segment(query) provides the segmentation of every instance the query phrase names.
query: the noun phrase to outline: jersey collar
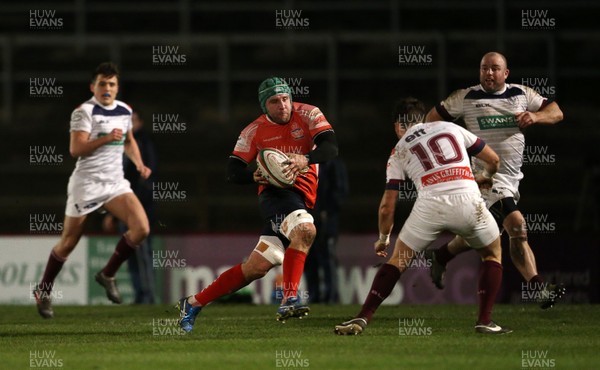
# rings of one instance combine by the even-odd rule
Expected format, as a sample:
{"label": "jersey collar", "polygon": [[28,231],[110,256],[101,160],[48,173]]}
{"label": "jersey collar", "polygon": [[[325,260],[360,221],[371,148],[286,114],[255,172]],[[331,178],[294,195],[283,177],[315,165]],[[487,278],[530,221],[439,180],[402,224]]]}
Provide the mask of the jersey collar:
{"label": "jersey collar", "polygon": [[294,113],[294,111],[293,110],[290,116],[290,120],[284,124],[280,124],[275,122],[271,120],[270,116],[266,113],[264,114],[267,120],[271,123],[276,125],[283,126],[287,124],[292,121],[292,117]]}
{"label": "jersey collar", "polygon": [[108,106],[102,105],[93,95],[91,100],[95,103],[94,104],[99,106],[106,110],[112,110],[116,108],[117,106],[116,100],[110,105]]}
{"label": "jersey collar", "polygon": [[507,90],[508,89],[508,85],[509,84],[505,83],[503,89],[500,90],[496,92],[492,93],[487,92],[480,83],[481,92],[482,91],[488,94],[493,95],[500,95],[504,94]]}

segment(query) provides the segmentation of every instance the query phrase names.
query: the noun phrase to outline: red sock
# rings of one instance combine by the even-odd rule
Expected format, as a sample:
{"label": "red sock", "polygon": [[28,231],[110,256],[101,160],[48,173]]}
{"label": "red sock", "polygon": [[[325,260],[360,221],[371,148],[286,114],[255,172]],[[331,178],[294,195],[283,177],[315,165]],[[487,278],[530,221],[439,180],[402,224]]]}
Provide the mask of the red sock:
{"label": "red sock", "polygon": [[445,265],[456,256],[449,251],[448,247],[448,242],[441,246],[441,247],[434,251],[436,259],[439,263],[445,266]]}
{"label": "red sock", "polygon": [[41,281],[38,286],[40,290],[47,293],[51,292],[53,287],[54,281],[56,277],[62,268],[67,258],[60,257],[52,250],[49,257],[44,274]]}
{"label": "red sock", "polygon": [[297,296],[298,287],[303,273],[305,261],[307,254],[299,250],[288,247],[285,251],[283,265],[283,297],[284,301],[288,298]]}
{"label": "red sock", "polygon": [[369,322],[377,309],[380,305],[389,295],[392,291],[400,277],[401,273],[395,266],[386,263],[382,265],[375,276],[369,293],[358,316],[364,318]]}
{"label": "red sock", "polygon": [[102,271],[106,277],[113,277],[121,265],[124,262],[135,252],[135,248],[127,239],[124,234],[117,244],[117,245],[113,254]]}
{"label": "red sock", "polygon": [[478,323],[487,324],[491,321],[491,316],[494,303],[501,284],[503,269],[502,265],[494,261],[484,261],[481,265],[479,275],[478,297],[479,305],[479,314]]}
{"label": "red sock", "polygon": [[216,280],[200,292],[195,295],[195,298],[202,307],[217,299],[240,289],[250,283],[244,277],[240,263],[218,276]]}

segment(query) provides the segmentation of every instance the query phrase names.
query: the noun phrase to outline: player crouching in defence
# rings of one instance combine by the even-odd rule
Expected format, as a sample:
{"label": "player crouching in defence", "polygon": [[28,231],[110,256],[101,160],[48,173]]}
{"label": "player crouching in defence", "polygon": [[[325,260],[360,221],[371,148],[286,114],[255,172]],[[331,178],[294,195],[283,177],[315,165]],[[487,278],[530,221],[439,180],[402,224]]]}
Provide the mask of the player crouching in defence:
{"label": "player crouching in defence", "polygon": [[[427,123],[417,123],[416,118],[425,116],[424,104],[413,98],[406,98],[400,103],[405,105],[400,117],[405,117],[408,128],[395,147],[388,161],[386,190],[383,195],[379,209],[379,238],[374,244],[375,253],[381,257],[386,257],[393,225],[395,209],[401,183],[408,177],[414,182],[418,192],[418,197],[408,218],[399,233],[392,256],[377,272],[366,300],[356,318],[335,326],[335,333],[341,335],[354,335],[362,333],[379,306],[390,294],[403,272],[407,269],[416,252],[422,252],[445,230],[462,236],[481,255],[482,261],[478,288],[479,316],[474,329],[479,333],[494,334],[507,333],[511,331],[496,324],[491,320],[492,308],[502,280],[501,250],[498,227],[482,199],[478,185],[491,184],[491,178],[498,170],[499,156],[479,138],[462,128],[449,122],[440,121]],[[485,162],[485,171],[473,177],[469,162],[469,155],[475,156]]]}
{"label": "player crouching in defence", "polygon": [[[180,311],[179,326],[187,332],[191,331],[200,310],[212,301],[238,290],[255,280],[263,277],[274,267],[283,264],[283,298],[276,317],[280,322],[293,317],[304,317],[310,310],[297,299],[298,286],[303,272],[305,259],[316,235],[312,216],[306,211],[315,205],[318,175],[316,164],[335,158],[338,152],[337,140],[333,129],[318,107],[292,101],[291,89],[282,78],[270,77],[260,83],[258,95],[263,114],[250,124],[241,132],[228,163],[228,181],[237,184],[258,184],[259,206],[264,222],[264,226],[256,246],[246,261],[224,272],[211,284],[195,295],[180,299],[177,306]],[[280,188],[271,185],[259,170],[251,171],[247,167],[263,148],[275,148],[287,154],[289,161],[286,171],[296,179],[292,187]]]}

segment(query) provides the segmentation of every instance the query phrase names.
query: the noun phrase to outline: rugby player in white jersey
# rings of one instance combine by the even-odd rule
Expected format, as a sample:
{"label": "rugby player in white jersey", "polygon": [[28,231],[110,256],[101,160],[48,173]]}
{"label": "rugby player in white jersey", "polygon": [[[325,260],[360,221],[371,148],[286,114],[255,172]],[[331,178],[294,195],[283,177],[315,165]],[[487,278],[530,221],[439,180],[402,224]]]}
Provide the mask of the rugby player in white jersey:
{"label": "rugby player in white jersey", "polygon": [[[535,258],[527,240],[527,232],[525,219],[517,207],[520,196],[518,189],[519,183],[523,176],[521,169],[525,144],[523,129],[534,124],[555,124],[563,119],[563,114],[556,102],[551,102],[529,87],[505,82],[509,74],[506,58],[501,54],[494,51],[484,54],[480,64],[480,84],[453,92],[448,98],[429,111],[425,121],[454,121],[462,117],[468,130],[483,139],[501,158],[499,169],[490,188],[481,188],[482,194],[499,227],[507,231],[510,239],[510,255],[515,266],[526,281],[541,290],[544,297],[541,307],[545,309],[553,306],[564,293],[566,288],[561,284],[546,284],[538,273]],[[442,290],[445,266],[454,256],[469,249],[464,240],[458,237],[429,255],[432,261],[431,276],[436,286]],[[475,172],[481,171],[481,161],[473,159],[473,168]]]}
{"label": "rugby player in white jersey", "polygon": [[[386,189],[383,195],[379,209],[379,238],[374,244],[375,253],[381,257],[386,257],[393,225],[395,209],[402,182],[410,178],[415,184],[418,194],[417,199],[397,238],[392,256],[378,271],[360,312],[355,318],[335,326],[335,333],[341,335],[353,335],[362,333],[379,306],[389,295],[417,252],[422,252],[445,231],[453,232],[464,237],[481,256],[482,260],[478,286],[479,313],[475,328],[476,332],[487,334],[504,334],[512,331],[494,323],[491,319],[493,305],[502,280],[501,250],[498,228],[479,191],[478,184],[489,184],[498,167],[499,159],[496,153],[479,138],[466,130],[449,122],[418,123],[413,118],[425,116],[425,108],[421,102],[413,98],[406,98],[401,116],[407,118],[408,129],[404,133],[397,128],[396,133],[402,136],[388,160]],[[484,170],[474,177],[470,167],[469,154],[480,159]]]}
{"label": "rugby player in white jersey", "polygon": [[152,170],[144,165],[136,142],[132,133],[131,115],[132,111],[128,105],[116,99],[119,88],[119,72],[117,66],[108,61],[99,65],[94,72],[90,86],[93,97],[72,112],[70,126],[70,155],[78,158],[75,169],[69,180],[63,232],[60,239],[51,251],[42,280],[33,291],[39,314],[45,318],[52,318],[54,314],[51,302],[51,294],[55,279],[69,255],[73,251],[82,235],[87,215],[99,208],[103,207],[128,226],[128,231],[123,234],[106,266],[95,275],[96,281],[105,288],[107,296],[113,303],[121,303],[121,299],[114,276],[122,263],[133,253],[135,248],[149,235],[149,222],[142,206],[131,190],[129,182],[124,178],[123,167],[123,152],[127,155],[135,165],[143,178],[148,178]]}

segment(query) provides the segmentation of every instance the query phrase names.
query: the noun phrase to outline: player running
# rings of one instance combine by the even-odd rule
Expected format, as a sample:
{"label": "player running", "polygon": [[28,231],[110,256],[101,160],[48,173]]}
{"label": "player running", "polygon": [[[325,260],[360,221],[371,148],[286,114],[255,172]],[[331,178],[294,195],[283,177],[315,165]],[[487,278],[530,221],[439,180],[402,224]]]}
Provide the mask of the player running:
{"label": "player running", "polygon": [[[258,183],[259,205],[264,224],[258,243],[246,261],[231,268],[220,275],[214,282],[195,295],[180,299],[178,306],[180,313],[179,326],[187,332],[192,330],[196,317],[202,308],[218,298],[236,291],[267,274],[273,267],[283,264],[283,298],[276,317],[280,322],[292,317],[301,317],[309,313],[309,307],[303,305],[297,297],[298,286],[302,275],[306,256],[314,240],[316,232],[312,216],[306,211],[314,206],[316,200],[317,180],[317,164],[335,158],[338,152],[337,140],[332,127],[318,107],[292,101],[291,89],[282,78],[270,77],[261,82],[258,91],[259,102],[264,113],[242,131],[228,162],[228,181],[237,184],[249,184]],[[292,188],[278,188],[270,185],[258,170],[252,171],[246,167],[257,157],[260,150],[266,148],[277,148],[289,156],[288,172],[297,177]]]}
{"label": "player running", "polygon": [[127,225],[128,229],[119,241],[113,254],[104,268],[95,275],[96,281],[105,288],[107,296],[113,303],[121,303],[121,299],[114,276],[120,266],[149,234],[149,223],[143,208],[138,199],[132,192],[129,182],[124,178],[123,167],[123,152],[131,159],[144,179],[149,177],[151,170],[143,164],[138,147],[131,130],[131,107],[115,99],[119,90],[119,71],[115,64],[107,62],[99,65],[94,72],[90,86],[93,97],[72,112],[70,126],[70,152],[73,157],[78,157],[75,169],[69,180],[63,232],[59,241],[51,251],[42,280],[34,289],[33,293],[36,300],[39,314],[45,318],[52,318],[54,314],[50,298],[55,279],[70,254],[76,246],[83,233],[84,225],[88,214],[103,206],[109,212]]}
{"label": "player running", "polygon": [[[493,181],[491,188],[482,189],[482,194],[499,227],[507,231],[510,238],[510,255],[515,266],[526,281],[536,287],[543,287],[542,292],[546,298],[540,306],[544,309],[552,307],[565,291],[563,284],[545,284],[543,278],[538,274],[534,255],[528,243],[526,223],[517,206],[520,195],[518,189],[519,183],[523,176],[522,169],[525,140],[522,130],[534,124],[555,124],[563,119],[563,114],[556,102],[550,102],[532,89],[523,85],[509,84],[505,82],[509,74],[506,58],[498,52],[489,52],[483,56],[480,65],[480,84],[469,88],[455,91],[445,100],[430,110],[425,121],[454,121],[462,117],[468,130],[486,141],[490,147],[496,151],[501,158],[499,170]],[[469,249],[464,240],[458,237],[434,252],[427,253],[432,262],[431,275],[435,285],[439,288],[443,289],[443,277],[447,263],[456,255]],[[473,159],[473,168],[476,173],[482,170],[482,163],[477,159]]]}
{"label": "player running", "polygon": [[[374,244],[375,253],[381,257],[386,257],[393,225],[395,209],[402,182],[410,178],[415,184],[418,194],[417,199],[408,218],[399,233],[392,256],[378,271],[360,312],[355,318],[335,326],[335,333],[339,335],[354,335],[362,333],[381,303],[389,296],[401,275],[408,267],[416,252],[422,252],[446,230],[464,237],[481,256],[482,260],[478,289],[479,315],[474,329],[479,333],[494,334],[510,333],[509,329],[501,327],[491,320],[492,308],[502,280],[501,249],[498,229],[479,192],[478,184],[489,183],[497,170],[499,161],[497,154],[479,138],[462,128],[449,122],[417,123],[416,117],[424,117],[425,109],[421,102],[413,98],[406,98],[401,116],[406,118],[407,131],[396,130],[401,137],[388,160],[386,186],[379,209],[379,238]],[[484,170],[474,177],[469,164],[469,155],[475,156],[481,160]]]}

